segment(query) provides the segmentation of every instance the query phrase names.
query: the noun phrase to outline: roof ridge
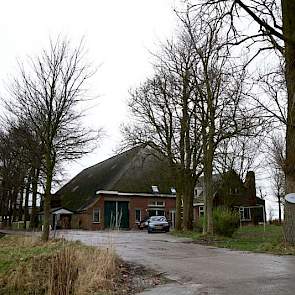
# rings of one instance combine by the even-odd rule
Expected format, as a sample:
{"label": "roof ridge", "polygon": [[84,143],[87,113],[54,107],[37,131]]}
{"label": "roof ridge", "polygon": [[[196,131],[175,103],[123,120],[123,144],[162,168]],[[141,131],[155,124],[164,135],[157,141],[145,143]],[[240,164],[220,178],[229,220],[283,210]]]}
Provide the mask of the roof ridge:
{"label": "roof ridge", "polygon": [[[140,145],[135,148],[138,148],[138,151],[132,156],[132,160],[128,161],[127,164],[123,166],[119,172],[118,170],[117,176],[113,181],[108,184],[108,188],[113,186],[117,183],[118,183],[121,178],[125,175],[131,165],[131,164],[138,155],[141,150],[147,146],[145,145]],[[133,150],[134,149],[130,149],[129,151]]]}
{"label": "roof ridge", "polygon": [[144,145],[139,145],[132,147],[132,148],[119,153],[120,154],[116,154],[112,156],[111,157],[104,160],[95,164],[84,169],[80,172],[81,174],[84,170],[85,171],[101,164],[105,163],[105,162],[121,156],[124,154],[126,154],[132,152],[134,150],[139,148],[143,146]]}
{"label": "roof ridge", "polygon": [[128,150],[126,150],[118,154],[116,154],[111,157],[104,160],[93,165],[83,169],[79,172],[72,178],[56,191],[55,194],[60,192],[60,190],[61,190],[70,184],[74,182],[77,177],[86,173],[93,168],[98,167],[104,163],[112,160],[115,158],[122,156],[124,154],[126,154],[131,152],[134,150],[144,146],[142,143],[141,145],[139,145],[135,146]]}

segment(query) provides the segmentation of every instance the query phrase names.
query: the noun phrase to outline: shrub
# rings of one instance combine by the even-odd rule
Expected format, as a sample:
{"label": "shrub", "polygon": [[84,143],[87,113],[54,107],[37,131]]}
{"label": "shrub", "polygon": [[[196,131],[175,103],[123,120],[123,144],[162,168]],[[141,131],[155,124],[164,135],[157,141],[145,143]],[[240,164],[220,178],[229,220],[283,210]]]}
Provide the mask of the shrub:
{"label": "shrub", "polygon": [[200,233],[204,232],[203,231],[203,229],[204,217],[202,216],[200,216],[197,221],[194,225],[194,231],[196,231]]}
{"label": "shrub", "polygon": [[213,210],[213,222],[214,232],[217,234],[228,237],[231,237],[235,231],[239,228],[240,218],[239,213],[226,208],[218,208]]}

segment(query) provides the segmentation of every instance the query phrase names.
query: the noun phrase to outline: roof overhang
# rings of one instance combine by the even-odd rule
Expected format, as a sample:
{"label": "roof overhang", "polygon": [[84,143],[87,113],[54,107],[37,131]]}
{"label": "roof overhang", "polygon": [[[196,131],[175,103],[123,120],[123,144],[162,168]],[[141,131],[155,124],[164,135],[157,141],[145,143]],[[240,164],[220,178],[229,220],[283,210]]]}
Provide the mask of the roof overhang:
{"label": "roof overhang", "polygon": [[96,195],[103,195],[101,194],[108,195],[112,195],[121,196],[128,197],[126,196],[133,197],[137,197],[135,196],[144,197],[152,197],[169,198],[176,198],[176,194],[167,194],[149,193],[134,193],[129,192],[125,193],[125,192],[112,191],[102,190],[98,190],[100,191],[96,191]]}
{"label": "roof overhang", "polygon": [[198,206],[204,206],[204,203],[202,202],[197,202],[199,203],[195,203],[194,202],[193,207]]}
{"label": "roof overhang", "polygon": [[61,209],[58,209],[54,211],[52,211],[53,216],[54,215],[65,214],[74,214],[74,212],[64,208],[59,208]]}
{"label": "roof overhang", "polygon": [[[50,214],[56,215],[61,214],[70,214],[68,215],[74,214],[74,211],[72,211],[66,208],[62,207],[57,207],[59,208],[53,208],[50,210]],[[37,215],[44,215],[44,211],[40,211],[42,212],[37,213]]]}

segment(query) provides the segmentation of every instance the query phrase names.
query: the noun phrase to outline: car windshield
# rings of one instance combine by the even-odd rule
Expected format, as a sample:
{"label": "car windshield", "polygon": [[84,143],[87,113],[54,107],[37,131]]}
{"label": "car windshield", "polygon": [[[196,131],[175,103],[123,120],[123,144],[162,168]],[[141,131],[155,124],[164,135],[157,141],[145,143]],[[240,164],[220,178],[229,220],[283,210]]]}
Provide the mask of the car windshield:
{"label": "car windshield", "polygon": [[150,216],[150,221],[166,221],[166,218],[163,216],[152,216],[151,218]]}

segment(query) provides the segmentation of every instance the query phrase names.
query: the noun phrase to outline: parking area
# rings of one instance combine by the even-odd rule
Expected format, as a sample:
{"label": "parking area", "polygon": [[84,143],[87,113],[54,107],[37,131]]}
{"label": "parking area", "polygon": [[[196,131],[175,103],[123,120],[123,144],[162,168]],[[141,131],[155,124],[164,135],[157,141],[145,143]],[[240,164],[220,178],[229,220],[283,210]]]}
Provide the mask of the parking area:
{"label": "parking area", "polygon": [[[69,231],[60,231],[58,235],[70,240],[79,240],[86,244],[96,246],[114,247],[118,254],[124,259],[128,261],[141,264],[165,274],[169,278],[176,282],[176,284],[165,287],[170,289],[169,294],[231,294],[235,295],[272,294],[276,295],[281,294],[294,294],[295,286],[295,257],[291,256],[278,256],[266,254],[256,254],[204,246],[192,243],[189,239],[174,237],[168,234],[161,233],[153,234],[149,234],[145,231],[102,231],[96,232],[71,230]],[[166,289],[162,287],[146,294],[168,294]],[[173,286],[176,291],[172,292]],[[175,288],[179,288],[178,292]]]}

